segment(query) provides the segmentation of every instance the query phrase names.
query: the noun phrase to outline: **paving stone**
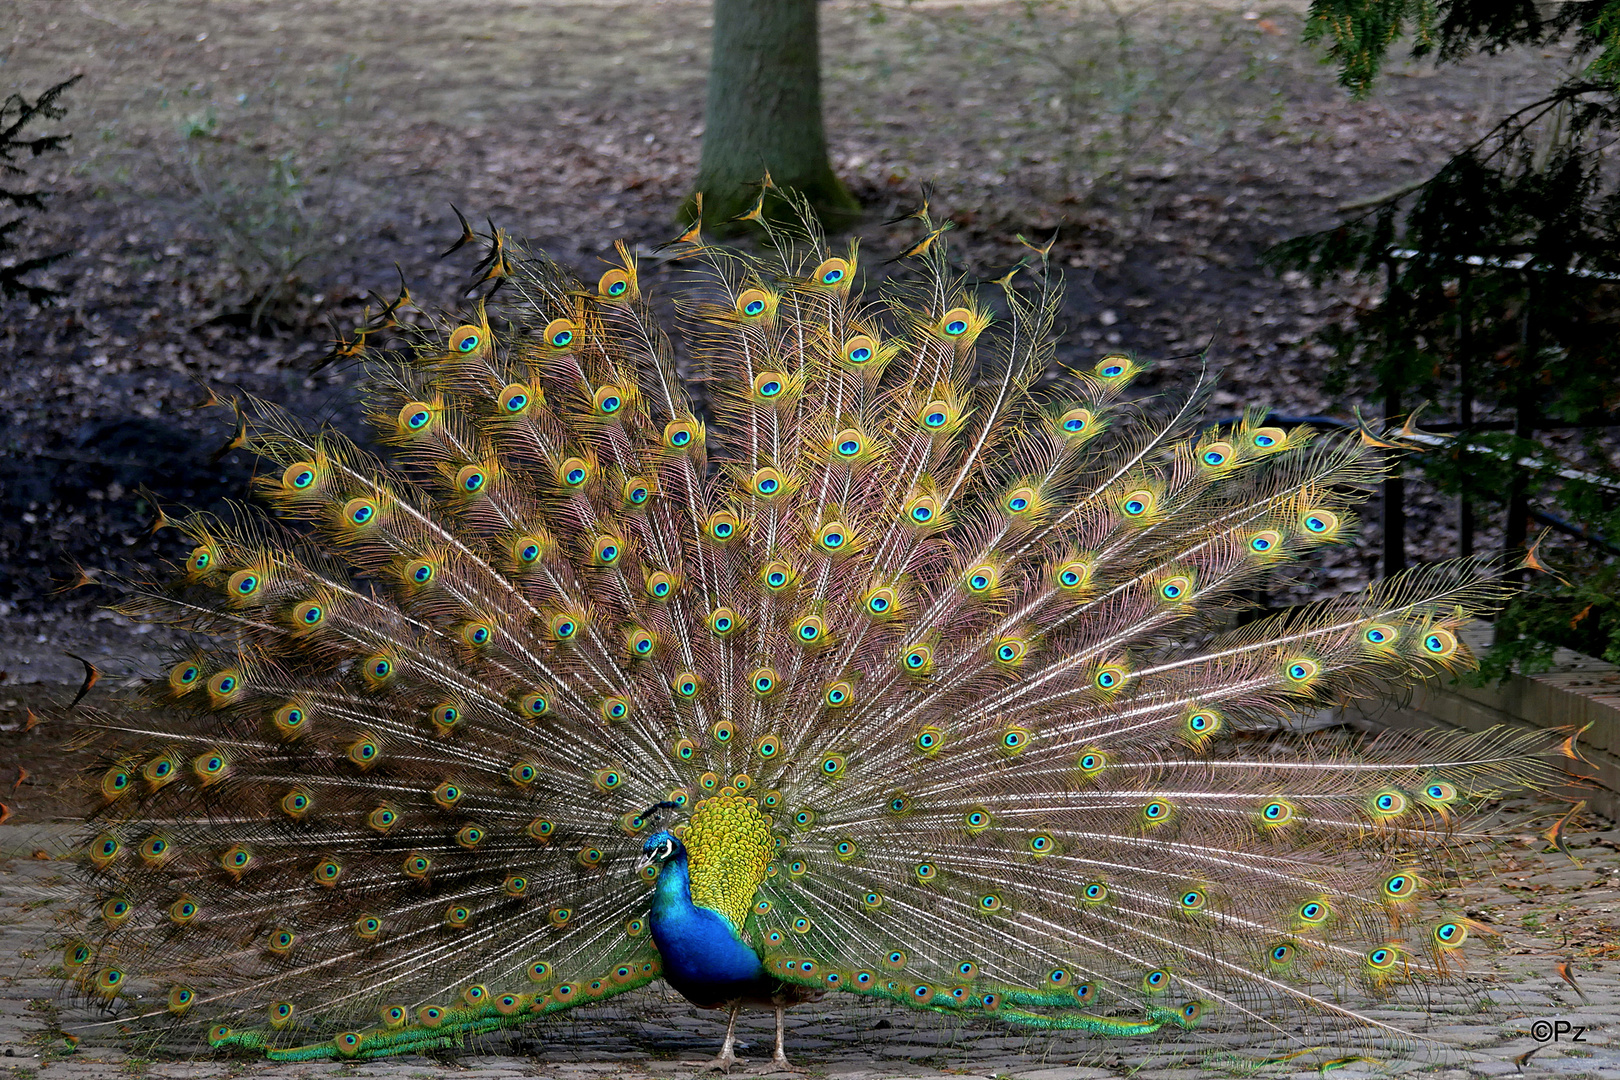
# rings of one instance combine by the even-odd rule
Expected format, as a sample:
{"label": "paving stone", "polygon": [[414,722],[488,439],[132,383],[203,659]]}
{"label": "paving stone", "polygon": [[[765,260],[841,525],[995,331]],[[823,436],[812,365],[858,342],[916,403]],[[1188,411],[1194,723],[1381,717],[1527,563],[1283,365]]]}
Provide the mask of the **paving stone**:
{"label": "paving stone", "polygon": [[[1446,1043],[1396,1039],[1377,1027],[1341,1032],[1307,1055],[1286,1056],[1319,1044],[1307,1034],[1249,1029],[1225,1020],[1156,1043],[1095,1040],[1074,1034],[1022,1033],[988,1024],[832,999],[788,1014],[788,1053],[815,1074],[847,1080],[941,1080],[947,1076],[1043,1080],[1186,1080],[1205,1077],[1323,1080],[1322,1064],[1352,1058],[1327,1074],[1330,1080],[1389,1075],[1451,1080],[1520,1075],[1513,1059],[1535,1049],[1522,1075],[1620,1080],[1620,888],[1620,847],[1585,843],[1579,873],[1528,843],[1511,852],[1496,878],[1455,889],[1452,902],[1501,933],[1468,950],[1468,983],[1362,1010],[1367,1017]],[[43,968],[55,959],[44,943],[61,896],[61,864],[28,857],[34,849],[59,849],[67,829],[39,826],[0,826],[0,895],[0,1056],[0,1080],[98,1080],[141,1075],[169,1080],[433,1080],[452,1075],[459,1080],[694,1080],[723,1037],[725,1016],[693,1008],[666,990],[639,993],[630,1005],[615,1004],[511,1035],[480,1040],[451,1064],[426,1056],[357,1063],[267,1063],[194,1054],[135,1060],[107,1031],[88,1031],[76,1054],[43,1054],[41,1037],[60,998]],[[744,1014],[739,1023],[744,1058],[733,1079],[767,1075],[773,1036],[770,1013]],[[1587,1029],[1580,1047],[1538,1043],[1532,1034],[1537,1021],[1560,1021]],[[1556,974],[1559,959],[1572,958],[1583,997]],[[1519,893],[1531,883],[1540,888],[1530,907]],[[1620,829],[1596,834],[1620,844]],[[1532,925],[1521,921],[1532,910],[1542,914]]]}

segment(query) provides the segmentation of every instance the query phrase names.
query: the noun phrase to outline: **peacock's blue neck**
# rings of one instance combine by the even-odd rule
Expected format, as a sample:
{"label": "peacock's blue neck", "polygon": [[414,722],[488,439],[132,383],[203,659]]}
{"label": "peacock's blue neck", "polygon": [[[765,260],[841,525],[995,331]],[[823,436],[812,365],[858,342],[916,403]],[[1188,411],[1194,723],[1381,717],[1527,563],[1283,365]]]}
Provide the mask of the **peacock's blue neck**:
{"label": "peacock's blue neck", "polygon": [[715,1005],[742,998],[767,998],[775,988],[775,981],[768,978],[758,955],[741,937],[722,914],[692,903],[687,853],[679,847],[662,865],[655,886],[649,922],[653,940],[661,955],[663,977],[687,998],[700,1005]]}
{"label": "peacock's blue neck", "polygon": [[688,856],[684,848],[678,848],[675,854],[660,867],[655,883],[652,916],[655,926],[659,920],[678,919],[688,912],[697,910],[691,899]]}

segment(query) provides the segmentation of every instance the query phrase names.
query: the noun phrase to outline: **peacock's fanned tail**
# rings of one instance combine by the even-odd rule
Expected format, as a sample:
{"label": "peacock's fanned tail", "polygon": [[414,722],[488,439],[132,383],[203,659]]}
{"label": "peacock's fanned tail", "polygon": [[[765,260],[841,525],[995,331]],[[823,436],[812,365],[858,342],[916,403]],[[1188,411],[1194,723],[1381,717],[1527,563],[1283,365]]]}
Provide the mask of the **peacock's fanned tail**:
{"label": "peacock's fanned tail", "polygon": [[1227,630],[1253,589],[1355,527],[1350,508],[1383,467],[1364,442],[1243,422],[1202,429],[1193,400],[1160,417],[1123,396],[1140,364],[1117,354],[1044,390],[1060,288],[1043,266],[1003,282],[996,309],[949,274],[941,241],[925,248],[910,282],[870,299],[853,290],[858,257],[812,236],[780,240],[771,260],[688,245],[706,268],[682,306],[708,405],[699,418],[627,253],[591,287],[502,241],[506,303],[455,327],[412,329],[409,354],[368,349],[370,412],[387,461],[258,401],[243,410],[268,508],[175,519],[195,548],[169,584],[137,590],[126,610],[191,632],[200,644],[147,684],[136,707],[79,714],[106,750],[83,860],[86,915],[61,957],[67,979],[121,1030],[206,1031],[211,1042],[289,1057],[369,1056],[429,1048],[613,996],[657,979],[661,964],[646,927],[652,871],[634,870],[650,806],[740,795],[767,816],[777,850],[760,883],[693,872],[698,903],[750,911],[741,930],[780,979],[956,1014],[1123,1036],[1192,1025],[1209,1008],[1263,1024],[1280,1011],[1363,1024],[1352,1005],[1370,992],[1449,979],[1472,924],[1430,891],[1462,815],[1499,791],[1547,782],[1545,736],[1389,735],[1357,750],[1240,738],[1373,679],[1421,677],[1467,664],[1458,627],[1499,594],[1490,567],[1471,560],[1428,567],[1360,593]]}

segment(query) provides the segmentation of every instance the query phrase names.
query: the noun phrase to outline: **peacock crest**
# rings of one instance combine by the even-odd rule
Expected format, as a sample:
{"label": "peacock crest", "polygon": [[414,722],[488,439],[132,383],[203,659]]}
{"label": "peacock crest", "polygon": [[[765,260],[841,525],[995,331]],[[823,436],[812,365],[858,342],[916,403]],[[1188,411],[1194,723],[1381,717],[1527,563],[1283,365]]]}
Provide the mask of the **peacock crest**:
{"label": "peacock crest", "polygon": [[1346,1004],[1358,995],[1451,979],[1472,924],[1432,888],[1455,820],[1499,790],[1546,781],[1540,735],[1387,736],[1362,749],[1241,739],[1375,678],[1413,678],[1467,665],[1459,627],[1501,594],[1484,563],[1432,565],[1358,593],[1230,628],[1251,590],[1355,530],[1353,507],[1384,467],[1367,441],[1242,421],[1201,426],[1200,392],[1160,413],[1127,393],[1143,362],[1113,354],[1046,387],[1061,287],[1042,259],[977,292],[950,272],[942,236],[908,261],[909,275],[874,296],[859,291],[860,255],[807,229],[760,258],[686,239],[679,252],[704,268],[680,305],[705,403],[697,408],[626,252],[591,284],[493,235],[495,299],[444,325],[388,325],[408,349],[360,341],[371,422],[386,459],[257,400],[242,408],[245,444],[260,456],[259,508],[172,517],[193,549],[168,582],[134,589],[123,610],[195,635],[127,708],[80,713],[108,748],[83,853],[84,916],[61,955],[65,978],[122,1029],[199,1030],[214,1044],[300,1059],[417,1052],[613,997],[667,975],[648,920],[661,869],[641,855],[660,818],[676,813],[693,909],[721,914],[777,996],[838,990],[959,1016],[1123,1036],[1192,1026],[1212,1010],[1255,1024],[1302,1009],[1322,1023],[1378,1024]]}

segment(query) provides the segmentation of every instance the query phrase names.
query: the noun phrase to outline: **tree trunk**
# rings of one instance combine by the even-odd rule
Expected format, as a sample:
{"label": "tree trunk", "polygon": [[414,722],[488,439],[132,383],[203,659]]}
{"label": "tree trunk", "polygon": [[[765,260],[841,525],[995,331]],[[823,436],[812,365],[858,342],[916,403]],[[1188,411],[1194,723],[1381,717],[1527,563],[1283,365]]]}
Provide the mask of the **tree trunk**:
{"label": "tree trunk", "polygon": [[[826,226],[837,228],[857,221],[861,209],[832,172],[821,117],[817,0],[715,0],[713,38],[701,163],[695,190],[703,194],[703,219],[709,225],[730,221],[752,209],[767,169],[776,188],[795,190],[807,198]],[[785,208],[782,198],[768,194],[764,210],[768,216],[781,217]],[[684,217],[690,221],[690,199]]]}

